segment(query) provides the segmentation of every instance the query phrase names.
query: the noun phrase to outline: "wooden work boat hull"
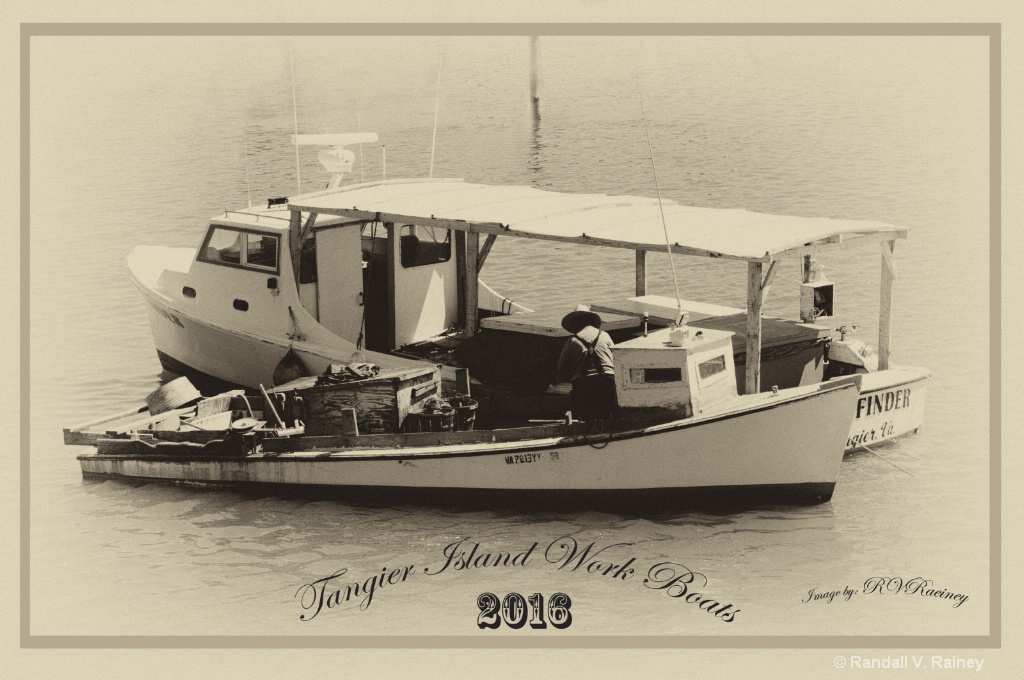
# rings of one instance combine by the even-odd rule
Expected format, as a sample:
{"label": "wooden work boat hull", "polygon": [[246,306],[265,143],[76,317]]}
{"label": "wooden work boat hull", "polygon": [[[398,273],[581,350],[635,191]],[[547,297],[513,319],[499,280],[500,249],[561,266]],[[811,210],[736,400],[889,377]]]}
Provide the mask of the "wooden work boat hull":
{"label": "wooden work boat hull", "polygon": [[[355,345],[340,338],[333,339],[333,344],[325,342],[317,343],[289,338],[284,332],[273,334],[264,330],[275,325],[268,323],[258,329],[234,328],[197,318],[175,307],[140,284],[146,301],[151,329],[159,358],[164,368],[172,372],[189,377],[200,385],[257,387],[276,384],[275,373],[286,356],[300,362],[294,375],[287,376],[286,380],[301,374],[320,374],[332,363],[347,361],[356,350]],[[369,359],[384,361],[391,365],[408,365],[413,362],[395,357],[364,353]],[[287,318],[286,307],[283,312]]]}
{"label": "wooden work boat hull", "polygon": [[918,431],[922,424],[930,372],[925,368],[899,367],[862,375],[861,394],[856,404],[854,416],[846,446],[847,452],[876,445]]}
{"label": "wooden work boat hull", "polygon": [[84,476],[222,486],[239,486],[285,493],[330,489],[372,496],[389,491],[408,498],[426,496],[438,502],[481,496],[499,502],[511,496],[554,496],[562,501],[602,499],[631,500],[770,498],[781,502],[812,503],[829,501],[838,477],[851,419],[859,394],[859,375],[821,385],[737,398],[726,411],[639,429],[600,434],[508,439],[510,431],[463,433],[461,438],[442,433],[411,435],[266,439],[256,452],[235,454],[210,444],[112,439],[99,440],[96,452],[78,456]]}

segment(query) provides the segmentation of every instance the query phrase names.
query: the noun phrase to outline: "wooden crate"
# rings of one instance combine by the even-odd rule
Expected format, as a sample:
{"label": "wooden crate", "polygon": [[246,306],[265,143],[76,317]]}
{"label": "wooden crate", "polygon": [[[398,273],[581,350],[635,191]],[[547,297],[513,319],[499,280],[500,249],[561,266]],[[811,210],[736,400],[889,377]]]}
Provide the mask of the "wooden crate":
{"label": "wooden crate", "polygon": [[343,411],[354,408],[360,434],[400,432],[403,423],[410,410],[429,397],[439,395],[441,382],[439,371],[435,366],[387,372],[372,378],[329,385],[317,386],[295,390],[303,401],[303,417],[306,435],[330,435],[341,434],[347,431],[350,416]]}

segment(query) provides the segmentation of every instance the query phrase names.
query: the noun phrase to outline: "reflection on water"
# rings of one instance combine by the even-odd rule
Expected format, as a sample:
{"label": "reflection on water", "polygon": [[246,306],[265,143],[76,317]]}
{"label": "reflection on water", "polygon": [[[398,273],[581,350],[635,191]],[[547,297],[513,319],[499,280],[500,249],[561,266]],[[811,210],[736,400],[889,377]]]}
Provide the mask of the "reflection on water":
{"label": "reflection on water", "polygon": [[[484,634],[475,626],[479,593],[570,594],[575,623],[561,634],[807,634],[982,633],[987,619],[987,169],[984,55],[941,39],[916,39],[912,52],[868,39],[681,39],[645,41],[643,70],[652,140],[664,197],[683,203],[789,214],[874,219],[914,227],[912,239],[898,245],[896,362],[931,367],[935,376],[922,433],[879,450],[893,464],[868,453],[847,457],[832,503],[815,507],[655,514],[381,507],[152,485],[82,482],[73,449],[61,446],[60,427],[133,406],[162,379],[139,298],[124,273],[124,256],[139,243],[195,246],[207,217],[219,211],[295,191],[291,88],[285,42],[259,39],[118,39],[74,40],[72,60],[56,43],[33,43],[32,180],[32,627],[36,634]],[[526,38],[448,40],[434,175],[573,191],[655,194],[634,80],[636,47],[625,40],[544,39],[540,117],[529,107]],[[294,49],[299,132],[378,131],[387,147],[388,177],[423,176],[428,169],[435,97],[437,39],[308,40]],[[498,238],[483,273],[490,286],[530,307],[631,293],[634,261],[630,252]],[[879,254],[862,244],[822,261],[837,286],[838,323],[859,323],[869,341],[876,332]],[[848,602],[801,604],[808,590],[855,586],[871,576],[921,576],[971,597],[959,610],[921,598],[855,598]],[[417,570],[406,582],[381,588],[364,611],[355,600],[302,623],[298,590],[343,568],[351,584],[409,564]],[[743,265],[679,259],[681,293],[685,298],[743,306]],[[642,584],[650,568],[668,561],[705,575],[703,594],[739,610],[731,624]],[[544,559],[543,548],[568,536],[636,569],[627,580],[562,569]],[[484,552],[536,550],[526,566],[423,573],[444,563],[446,546],[464,539]],[[782,264],[766,312],[791,315],[798,305],[798,265]],[[667,257],[648,257],[649,291],[671,294]],[[382,149],[366,144],[355,172],[369,181],[382,175]],[[301,157],[304,191],[327,183],[311,152]]]}

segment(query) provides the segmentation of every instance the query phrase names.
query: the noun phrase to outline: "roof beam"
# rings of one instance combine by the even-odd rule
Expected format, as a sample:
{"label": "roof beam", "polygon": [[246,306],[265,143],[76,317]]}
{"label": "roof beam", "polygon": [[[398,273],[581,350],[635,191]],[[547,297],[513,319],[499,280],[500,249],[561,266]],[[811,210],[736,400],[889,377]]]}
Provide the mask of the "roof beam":
{"label": "roof beam", "polygon": [[[520,231],[496,222],[470,222],[462,220],[408,215],[361,210],[357,208],[338,208],[305,206],[293,203],[288,206],[293,211],[308,211],[334,215],[359,220],[390,222],[397,224],[413,224],[479,234],[490,234],[587,245],[647,251],[665,252],[665,244],[639,244],[632,242],[589,236],[585,234],[578,236],[562,236]],[[671,245],[673,254],[739,261],[770,262],[771,258],[767,254],[759,257],[747,257],[725,254],[709,250],[684,246],[677,243]]]}
{"label": "roof beam", "polygon": [[773,259],[794,259],[806,256],[813,256],[825,252],[833,251],[838,247],[854,242],[877,242],[881,243],[893,241],[897,239],[906,239],[909,231],[904,229],[887,232],[870,232],[859,234],[844,234],[840,242],[827,241],[810,243],[786,249],[773,254]]}

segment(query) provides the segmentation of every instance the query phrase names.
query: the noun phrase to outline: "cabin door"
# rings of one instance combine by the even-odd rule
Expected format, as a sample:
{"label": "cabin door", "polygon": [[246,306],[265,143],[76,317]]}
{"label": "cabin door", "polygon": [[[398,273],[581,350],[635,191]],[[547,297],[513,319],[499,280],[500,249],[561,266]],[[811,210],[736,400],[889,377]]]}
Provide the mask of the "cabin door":
{"label": "cabin door", "polygon": [[427,226],[406,224],[393,226],[391,234],[396,247],[392,249],[390,265],[393,269],[394,293],[394,342],[397,347],[438,336],[458,320],[456,260],[453,256],[452,231]]}
{"label": "cabin door", "polygon": [[393,330],[394,305],[389,251],[390,245],[388,228],[378,223],[372,223],[362,228],[362,256],[365,263],[362,273],[363,288],[365,295],[365,304],[364,347],[372,351],[387,352],[394,349]]}
{"label": "cabin door", "polygon": [[385,352],[438,335],[451,326],[457,319],[457,283],[451,233],[446,230],[414,225],[370,224],[363,229],[362,248],[366,265],[363,274],[365,297],[365,347],[371,350]]}
{"label": "cabin door", "polygon": [[318,314],[320,324],[341,337],[354,343],[358,341],[363,321],[363,270],[360,242],[360,225],[320,229],[316,233],[316,243]]}

